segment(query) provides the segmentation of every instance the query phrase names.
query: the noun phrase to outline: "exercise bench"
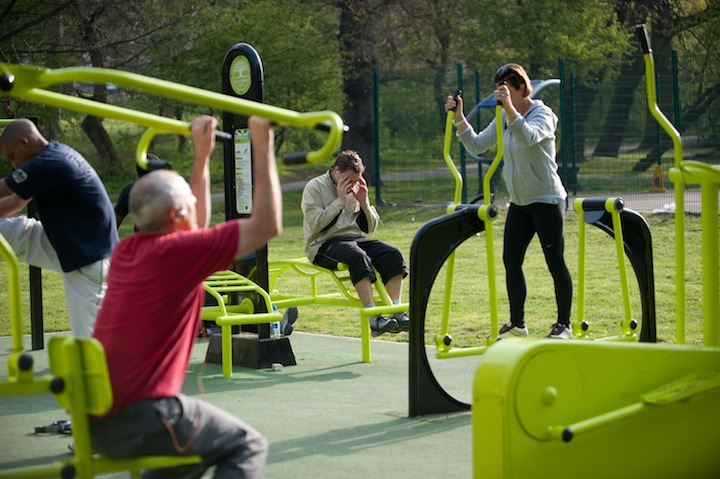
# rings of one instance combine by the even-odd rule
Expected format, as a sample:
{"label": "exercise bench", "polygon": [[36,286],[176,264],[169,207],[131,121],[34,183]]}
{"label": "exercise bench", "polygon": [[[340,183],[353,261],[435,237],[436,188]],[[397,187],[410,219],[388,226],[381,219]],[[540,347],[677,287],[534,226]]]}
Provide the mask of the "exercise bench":
{"label": "exercise bench", "polygon": [[[371,332],[367,316],[374,316],[400,313],[408,311],[408,303],[393,304],[380,277],[376,271],[377,279],[374,283],[374,307],[364,307],[358,297],[349,275],[347,263],[339,263],[337,271],[312,264],[306,257],[282,260],[268,261],[269,287],[272,304],[281,309],[306,305],[323,305],[359,308],[360,317],[362,354],[362,362],[371,362],[370,343]],[[291,293],[278,291],[275,286],[280,276],[287,273],[294,273],[310,280],[304,293]],[[323,278],[335,286],[334,291],[320,282]]]}
{"label": "exercise bench", "polygon": [[[217,304],[201,307],[201,319],[205,321],[214,321],[221,329],[221,357],[223,377],[232,377],[232,326],[261,324],[262,323],[270,323],[282,320],[282,315],[273,310],[269,294],[264,289],[248,278],[234,271],[228,270],[216,272],[205,280],[204,288],[207,293],[214,298]],[[256,311],[255,303],[250,296],[257,295],[265,311]]]}

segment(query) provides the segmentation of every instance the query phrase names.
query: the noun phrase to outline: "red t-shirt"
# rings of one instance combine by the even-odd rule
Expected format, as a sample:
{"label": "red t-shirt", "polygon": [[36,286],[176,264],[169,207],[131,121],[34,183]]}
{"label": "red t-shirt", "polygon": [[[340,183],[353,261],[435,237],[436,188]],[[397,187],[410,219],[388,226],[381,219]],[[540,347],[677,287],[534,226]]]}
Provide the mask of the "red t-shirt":
{"label": "red t-shirt", "polygon": [[124,406],[144,399],[166,397],[180,393],[193,345],[198,331],[200,312],[204,296],[202,282],[214,272],[228,268],[235,256],[239,238],[237,221],[231,221],[212,228],[162,235],[134,234],[122,240],[114,249],[107,281],[108,288],[96,321],[93,336],[101,342],[105,349],[114,398],[113,407],[108,415],[114,415]]}

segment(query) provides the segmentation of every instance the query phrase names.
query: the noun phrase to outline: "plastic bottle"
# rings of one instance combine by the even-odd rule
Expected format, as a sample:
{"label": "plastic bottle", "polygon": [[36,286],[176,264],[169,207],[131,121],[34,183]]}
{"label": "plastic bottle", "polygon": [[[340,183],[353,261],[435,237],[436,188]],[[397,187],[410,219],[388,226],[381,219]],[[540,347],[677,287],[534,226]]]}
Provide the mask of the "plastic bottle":
{"label": "plastic bottle", "polygon": [[[281,337],[280,328],[280,321],[275,321],[270,323],[270,337],[274,339],[277,339]],[[278,306],[274,305],[272,307],[273,313],[277,313],[277,307]]]}

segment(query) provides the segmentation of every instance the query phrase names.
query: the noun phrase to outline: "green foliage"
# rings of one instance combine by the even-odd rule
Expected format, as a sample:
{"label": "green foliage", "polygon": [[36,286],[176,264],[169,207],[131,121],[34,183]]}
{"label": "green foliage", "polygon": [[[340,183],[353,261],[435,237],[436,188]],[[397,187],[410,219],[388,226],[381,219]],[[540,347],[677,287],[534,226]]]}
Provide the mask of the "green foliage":
{"label": "green foliage", "polygon": [[532,78],[548,75],[548,67],[552,72],[555,64],[547,62],[560,57],[568,59],[580,77],[585,72],[596,72],[605,70],[621,56],[630,52],[630,40],[632,32],[617,22],[613,3],[588,0],[566,2],[551,0],[506,2],[488,0],[480,2],[468,2],[467,20],[459,29],[457,41],[465,59],[477,68],[488,66],[496,68],[508,62],[516,62],[524,65]]}

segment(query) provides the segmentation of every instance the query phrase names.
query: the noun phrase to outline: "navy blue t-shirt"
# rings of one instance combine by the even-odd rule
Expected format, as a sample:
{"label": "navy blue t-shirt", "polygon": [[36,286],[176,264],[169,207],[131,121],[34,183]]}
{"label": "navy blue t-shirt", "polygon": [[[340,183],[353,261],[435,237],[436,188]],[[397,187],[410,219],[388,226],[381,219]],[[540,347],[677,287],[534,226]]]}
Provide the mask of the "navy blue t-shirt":
{"label": "navy blue t-shirt", "polygon": [[38,214],[48,237],[58,255],[63,271],[69,272],[108,257],[118,240],[117,228],[112,204],[102,182],[94,169],[79,153],[66,145],[53,141],[48,144],[40,155],[27,162],[5,178],[7,186],[23,199],[34,198]]}
{"label": "navy blue t-shirt", "polygon": [[119,195],[116,203],[114,207],[114,210],[117,216],[124,218],[129,214],[129,195],[130,191],[134,185],[134,182],[124,186]]}

